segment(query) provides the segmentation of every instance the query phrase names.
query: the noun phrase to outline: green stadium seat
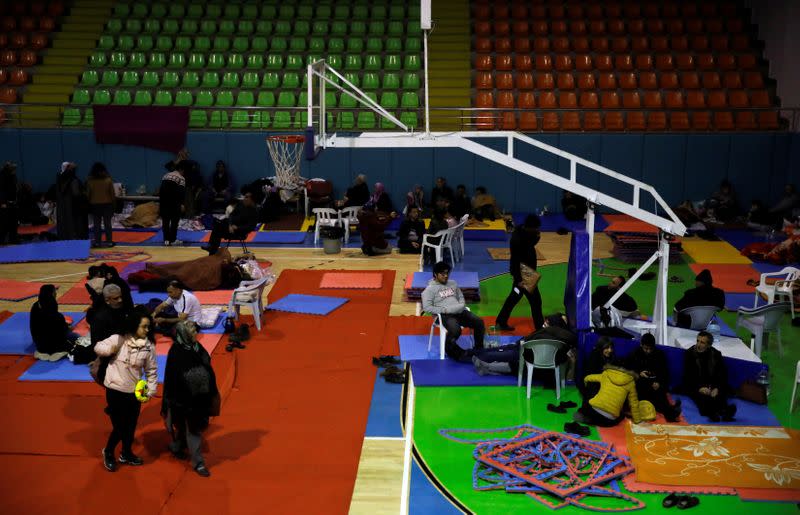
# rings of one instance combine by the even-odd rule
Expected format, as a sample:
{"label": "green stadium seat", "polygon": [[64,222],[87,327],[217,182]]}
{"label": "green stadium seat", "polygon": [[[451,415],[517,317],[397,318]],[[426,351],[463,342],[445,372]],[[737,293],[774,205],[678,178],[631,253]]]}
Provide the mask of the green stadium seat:
{"label": "green stadium seat", "polygon": [[144,51],[146,52],[152,50],[154,46],[153,38],[149,35],[142,35],[137,38],[136,47],[137,51]]}
{"label": "green stadium seat", "polygon": [[[379,125],[381,129],[395,129],[399,127],[395,123],[388,119],[383,117],[380,117],[380,123]],[[394,114],[396,113],[392,113],[390,114]]]}
{"label": "green stadium seat", "polygon": [[107,58],[105,52],[94,52],[90,57],[90,67],[102,67],[106,66],[107,62]]}
{"label": "green stadium seat", "polygon": [[418,5],[409,5],[408,7],[407,18],[410,19],[420,19],[420,6]]}
{"label": "green stadium seat", "polygon": [[[368,54],[365,61],[364,66],[365,70],[373,71],[377,71],[381,70],[381,56],[374,54]],[[392,57],[387,55],[387,62],[389,57]]]}
{"label": "green stadium seat", "polygon": [[236,23],[231,20],[223,20],[219,23],[218,32],[219,34],[228,35],[233,35],[236,31]]}
{"label": "green stadium seat", "polygon": [[300,107],[307,107],[308,101],[308,96],[306,91],[302,91],[298,94],[297,99],[297,106]]}
{"label": "green stadium seat", "polygon": [[336,5],[334,12],[334,18],[338,20],[346,20],[350,19],[350,5]]}
{"label": "green stadium seat", "polygon": [[128,56],[128,61],[127,66],[130,68],[141,68],[145,66],[146,62],[146,58],[144,53],[136,51],[137,52],[131,52]]}
{"label": "green stadium seat", "polygon": [[257,73],[253,72],[245,72],[242,77],[242,81],[241,86],[244,89],[254,89],[259,87],[260,79]]}
{"label": "green stadium seat", "polygon": [[360,38],[349,38],[347,41],[347,52],[355,54],[363,52],[364,46],[364,41]]}
{"label": "green stadium seat", "polygon": [[384,91],[380,98],[380,105],[388,110],[389,109],[396,109],[399,105],[399,101],[397,93],[392,91],[388,92]]}
{"label": "green stadium seat", "polygon": [[283,111],[279,111],[275,113],[274,119],[272,125],[273,128],[279,130],[285,130],[290,128],[292,124],[291,115],[289,112]]}
{"label": "green stadium seat", "polygon": [[293,92],[283,91],[278,94],[277,105],[280,107],[296,107],[296,98]]}
{"label": "green stadium seat", "polygon": [[152,96],[150,90],[137,90],[134,96],[133,104],[139,106],[150,106],[153,102]]}
{"label": "green stadium seat", "polygon": [[340,112],[337,117],[337,127],[346,130],[350,130],[355,128],[355,121],[354,116],[352,112]]}
{"label": "green stadium seat", "polygon": [[79,124],[81,120],[81,114],[79,108],[72,108],[68,107],[64,109],[62,117],[62,126],[75,126]]}
{"label": "green stadium seat", "polygon": [[387,34],[391,36],[398,37],[403,36],[404,32],[404,26],[403,22],[397,21],[390,21],[387,30]]}
{"label": "green stadium seat", "polygon": [[405,73],[403,76],[403,83],[402,88],[405,89],[418,90],[421,86],[421,81],[419,75],[415,73]]}
{"label": "green stadium seat", "polygon": [[227,67],[233,69],[241,69],[245,66],[243,55],[238,53],[232,53],[228,55],[227,63]]}
{"label": "green stadium seat", "polygon": [[[187,14],[186,10],[183,4],[171,3],[169,9],[169,17],[179,19],[184,18]],[[189,6],[189,16],[191,17],[191,6]],[[202,10],[201,6],[196,6],[200,8],[200,15],[202,15]]]}
{"label": "green stadium seat", "polygon": [[145,21],[143,28],[143,33],[154,34],[159,34],[161,31],[161,24],[159,20],[149,19]]}
{"label": "green stadium seat", "polygon": [[94,120],[93,113],[93,109],[87,107],[84,111],[84,117],[82,123],[81,121],[81,126],[83,126],[92,127],[93,125]]}
{"label": "green stadium seat", "polygon": [[190,112],[189,127],[194,128],[203,128],[208,125],[208,121],[207,112],[204,110],[191,110]]}
{"label": "green stadium seat", "polygon": [[236,29],[236,34],[249,35],[254,32],[255,28],[253,21],[249,20],[242,20],[238,22]]}
{"label": "green stadium seat", "polygon": [[331,18],[332,12],[330,5],[317,5],[316,9],[315,18],[318,19],[327,19]]}
{"label": "green stadium seat", "polygon": [[174,50],[177,51],[183,52],[191,50],[192,46],[192,39],[186,36],[177,36],[174,41]]}
{"label": "green stadium seat", "polygon": [[419,107],[419,100],[418,96],[416,92],[411,92],[407,91],[403,93],[401,99],[401,106],[406,109],[415,109]]}
{"label": "green stadium seat", "polygon": [[385,49],[387,53],[397,53],[402,51],[402,43],[400,38],[396,38],[387,38],[386,41]]}
{"label": "green stadium seat", "polygon": [[327,42],[327,48],[329,52],[336,53],[342,53],[345,49],[345,44],[343,38],[330,38]]}
{"label": "green stadium seat", "polygon": [[194,39],[194,50],[198,52],[207,53],[211,50],[211,39],[206,36],[199,36]]}
{"label": "green stadium seat", "polygon": [[216,88],[220,85],[220,81],[219,74],[214,71],[208,71],[203,73],[202,77],[201,86],[205,88]]}
{"label": "green stadium seat", "polygon": [[177,34],[180,30],[180,28],[177,19],[165,19],[162,25],[162,34]]}
{"label": "green stadium seat", "polygon": [[185,88],[194,88],[199,87],[200,83],[200,78],[199,74],[195,71],[187,71],[183,73],[181,82],[181,86]]}
{"label": "green stadium seat", "polygon": [[259,54],[249,54],[246,67],[249,69],[263,69],[264,63],[263,56]]}
{"label": "green stadium seat", "polygon": [[71,103],[77,105],[86,105],[90,103],[90,95],[88,89],[79,88],[74,90]]}
{"label": "green stadium seat", "polygon": [[273,92],[263,91],[259,92],[256,105],[259,107],[275,107],[275,98]]}
{"label": "green stadium seat", "polygon": [[337,70],[342,70],[342,59],[341,55],[327,55],[326,60],[327,64]]}
{"label": "green stadium seat", "polygon": [[180,81],[180,75],[175,71],[166,71],[163,75],[161,83],[161,86],[165,88],[173,88],[177,87]]}
{"label": "green stadium seat", "polygon": [[116,45],[114,37],[109,35],[105,35],[100,37],[97,48],[99,50],[112,50]]}
{"label": "green stadium seat", "polygon": [[276,53],[285,52],[288,48],[288,42],[286,38],[282,37],[273,37],[270,41],[270,51]]}
{"label": "green stadium seat", "polygon": [[308,51],[313,53],[322,54],[325,50],[325,39],[320,37],[312,37],[309,41]]}
{"label": "green stadium seat", "polygon": [[151,68],[162,68],[166,66],[166,58],[164,53],[160,52],[152,52],[149,56],[147,66]]}
{"label": "green stadium seat", "polygon": [[266,3],[262,3],[261,10],[261,19],[275,19],[277,16],[277,8],[275,5],[271,5]]}
{"label": "green stadium seat", "polygon": [[315,53],[310,53],[306,55],[305,60],[305,66],[307,66],[321,59],[323,57],[319,54]]}
{"label": "green stadium seat", "polygon": [[327,21],[315,21],[312,26],[312,34],[319,36],[327,36],[329,29],[329,25]]}
{"label": "green stadium seat", "polygon": [[295,114],[294,121],[294,129],[303,129],[307,127],[308,115],[307,111],[300,111]]}
{"label": "green stadium seat", "polygon": [[289,50],[292,52],[304,52],[306,49],[306,42],[305,38],[298,37],[294,37],[289,40]]}
{"label": "green stadium seat", "polygon": [[256,24],[255,31],[259,34],[268,35],[272,33],[273,29],[273,25],[271,21],[263,20],[259,20]]}
{"label": "green stadium seat", "polygon": [[121,85],[124,87],[135,87],[139,85],[140,80],[140,76],[138,71],[131,70],[127,70],[123,72],[121,80]]}
{"label": "green stadium seat", "polygon": [[110,59],[108,65],[111,67],[124,67],[127,63],[127,58],[126,54],[119,52],[112,52],[110,55]]}
{"label": "green stadium seat", "polygon": [[230,127],[234,129],[244,129],[249,127],[251,122],[250,117],[248,111],[238,110],[233,112]]}
{"label": "green stadium seat", "polygon": [[334,21],[331,25],[330,33],[335,36],[343,36],[347,35],[348,30],[348,26],[346,22],[342,21]]}
{"label": "green stadium seat", "polygon": [[370,73],[364,73],[362,80],[362,89],[379,89],[379,78],[377,73],[368,72]]}
{"label": "green stadium seat", "polygon": [[262,87],[268,89],[277,89],[280,85],[280,77],[278,73],[272,72],[264,73],[262,81]]}
{"label": "green stadium seat", "polygon": [[229,50],[231,46],[230,38],[222,36],[216,36],[213,41],[213,50],[219,52],[225,52]]}
{"label": "green stadium seat", "polygon": [[404,69],[408,71],[416,71],[420,70],[421,66],[420,61],[420,56],[411,54],[413,55],[405,55]]}
{"label": "green stadium seat", "polygon": [[178,106],[187,107],[192,106],[194,102],[193,96],[191,92],[186,90],[178,90],[175,95],[175,103],[174,105]]}
{"label": "green stadium seat", "polygon": [[364,93],[366,94],[365,95],[377,104],[378,102],[377,92],[369,91]]}
{"label": "green stadium seat", "polygon": [[369,18],[368,8],[364,5],[354,5],[352,12],[352,19],[357,20],[364,20]]}
{"label": "green stadium seat", "polygon": [[200,31],[204,34],[211,36],[217,33],[217,26],[216,22],[211,19],[204,19],[200,25]]}
{"label": "green stadium seat", "polygon": [[383,19],[387,18],[388,13],[384,5],[377,4],[372,7],[370,15],[371,19]]}
{"label": "green stadium seat", "polygon": [[241,10],[239,6],[234,4],[225,5],[223,17],[230,20],[235,20],[241,17]]}
{"label": "green stadium seat", "polygon": [[345,65],[345,70],[358,70],[362,69],[362,59],[360,55],[356,54],[348,54],[346,58]]}
{"label": "green stadium seat", "polygon": [[218,69],[222,68],[225,64],[225,60],[223,55],[219,53],[212,53],[208,56],[207,63],[207,67],[210,69]]}
{"label": "green stadium seat", "polygon": [[376,128],[376,117],[374,112],[370,111],[363,111],[358,113],[357,123],[357,127],[363,130],[367,130]]}
{"label": "green stadium seat", "polygon": [[310,5],[302,5],[302,4],[298,6],[297,11],[296,17],[305,20],[313,18],[313,7]]}
{"label": "green stadium seat", "polygon": [[[253,52],[259,53],[263,53],[267,50],[268,46],[267,39],[264,37],[259,36],[253,38],[250,40],[251,50]],[[263,63],[263,56],[258,56],[262,58]]]}
{"label": "green stadium seat", "polygon": [[420,19],[418,15],[416,18],[413,18],[408,21],[406,29],[407,29],[407,34],[413,36],[418,36],[421,31]]}
{"label": "green stadium seat", "polygon": [[373,36],[383,36],[386,32],[385,24],[381,21],[371,21],[369,25],[369,34]]}
{"label": "green stadium seat", "polygon": [[169,56],[169,61],[167,66],[170,68],[182,68],[186,66],[186,62],[185,55],[179,52],[171,52]]}
{"label": "green stadium seat", "polygon": [[88,70],[83,72],[80,83],[80,85],[84,86],[93,87],[99,83],[99,78],[97,70]]}
{"label": "green stadium seat", "polygon": [[160,82],[159,74],[154,71],[149,70],[142,73],[142,77],[141,86],[146,87],[156,87]]}
{"label": "green stadium seat", "polygon": [[337,104],[337,98],[336,93],[335,93],[331,91],[326,91],[325,98],[326,107],[336,108]]}
{"label": "green stadium seat", "polygon": [[198,52],[193,52],[189,54],[189,59],[187,64],[188,68],[193,69],[201,69],[205,67],[206,63],[205,54]]}
{"label": "green stadium seat", "polygon": [[294,70],[303,68],[303,59],[301,55],[291,54],[287,56],[285,64],[285,68]]}
{"label": "green stadium seat", "polygon": [[125,23],[125,32],[136,34],[140,33],[142,30],[142,25],[140,19],[128,19]]}
{"label": "green stadium seat", "polygon": [[113,12],[115,17],[124,18],[128,17],[130,14],[130,6],[125,3],[117,3],[114,8]]}
{"label": "green stadium seat", "polygon": [[106,25],[106,29],[108,32],[116,34],[122,31],[122,20],[114,18],[108,21]]}
{"label": "green stadium seat", "polygon": [[[160,36],[156,38],[156,43],[155,47],[158,51],[167,52],[171,50],[173,46],[173,41],[171,37],[167,36]],[[150,36],[141,36],[144,37],[152,37]]]}
{"label": "green stadium seat", "polygon": [[400,121],[406,125],[411,128],[417,128],[419,124],[418,119],[417,113],[413,112],[402,112],[400,116]]}
{"label": "green stadium seat", "polygon": [[222,78],[222,88],[238,88],[240,83],[240,78],[238,73],[234,72],[225,72]]}
{"label": "green stadium seat", "polygon": [[148,9],[146,4],[137,2],[132,5],[131,8],[130,16],[136,18],[145,18],[148,14]]}
{"label": "green stadium seat", "polygon": [[268,55],[266,65],[267,69],[283,69],[283,59],[282,55],[271,54]]}
{"label": "green stadium seat", "polygon": [[393,5],[390,7],[389,18],[393,20],[405,20],[405,10],[404,6],[400,5]]}
{"label": "green stadium seat", "polygon": [[413,52],[422,52],[422,42],[420,38],[406,38],[405,43],[405,51],[410,53]]}
{"label": "green stadium seat", "polygon": [[222,107],[230,107],[234,105],[234,99],[232,91],[219,91],[216,95],[215,105]]}
{"label": "green stadium seat", "polygon": [[109,105],[111,102],[111,95],[109,90],[103,89],[98,89],[94,91],[92,99],[92,105]]}
{"label": "green stadium seat", "polygon": [[362,36],[366,35],[367,27],[364,21],[355,21],[350,24],[350,36]]}
{"label": "green stadium seat", "polygon": [[307,20],[297,20],[293,28],[293,34],[296,36],[308,36],[311,32],[311,26]]}
{"label": "green stadium seat", "polygon": [[258,6],[249,4],[247,4],[242,6],[241,18],[248,20],[252,20],[258,18]]}
{"label": "green stadium seat", "polygon": [[181,24],[181,33],[192,35],[196,35],[198,31],[198,24],[197,20],[193,19],[184,19]]}
{"label": "green stadium seat", "polygon": [[371,37],[367,39],[366,46],[366,51],[372,53],[381,53],[383,50],[383,40],[378,37]]}
{"label": "green stadium seat", "polygon": [[396,73],[384,73],[382,81],[382,89],[387,90],[400,89],[400,76]]}
{"label": "green stadium seat", "polygon": [[113,98],[112,105],[121,105],[126,106],[132,104],[132,98],[129,90],[121,89],[115,91]]}
{"label": "green stadium seat", "polygon": [[344,72],[343,75],[346,80],[352,83],[355,87],[360,87],[361,83],[361,78],[360,73],[356,72]]}
{"label": "green stadium seat", "polygon": [[160,3],[155,3],[151,5],[150,14],[151,17],[158,18],[160,19],[166,17],[168,10],[164,4]]}
{"label": "green stadium seat", "polygon": [[355,108],[359,106],[359,102],[354,98],[348,94],[342,93],[339,100],[339,107],[344,108]]}
{"label": "green stadium seat", "polygon": [[[187,9],[186,16],[190,18],[201,18],[203,15],[203,6],[198,4],[190,4]],[[175,5],[177,4],[172,4]]]}
{"label": "green stadium seat", "polygon": [[248,91],[243,91],[238,93],[236,100],[236,106],[245,107],[251,107],[255,105],[255,101],[253,93]]}
{"label": "green stadium seat", "polygon": [[221,18],[222,14],[222,6],[212,3],[207,3],[205,11],[205,19],[217,19]]}
{"label": "green stadium seat", "polygon": [[401,59],[399,55],[395,54],[391,54],[386,56],[384,63],[384,69],[387,71],[397,71],[401,69]]}
{"label": "green stadium seat", "polygon": [[300,78],[298,74],[293,72],[288,72],[283,75],[281,87],[287,89],[294,89],[300,87]]}
{"label": "green stadium seat", "polygon": [[256,112],[251,112],[252,124],[252,128],[268,128],[271,122],[271,118],[269,112],[254,111]]}
{"label": "green stadium seat", "polygon": [[214,98],[213,93],[209,90],[202,90],[197,93],[195,100],[195,106],[202,107],[208,107],[212,106],[214,102]]}
{"label": "green stadium seat", "polygon": [[277,15],[279,19],[284,20],[290,20],[295,18],[295,11],[294,6],[284,4],[280,6]]}
{"label": "green stadium seat", "polygon": [[248,37],[238,36],[233,39],[232,47],[234,51],[239,52],[246,52],[249,48],[249,43],[250,41]]}
{"label": "green stadium seat", "polygon": [[290,22],[284,20],[280,20],[275,22],[274,29],[274,34],[282,36],[289,36],[292,32],[292,28]]}

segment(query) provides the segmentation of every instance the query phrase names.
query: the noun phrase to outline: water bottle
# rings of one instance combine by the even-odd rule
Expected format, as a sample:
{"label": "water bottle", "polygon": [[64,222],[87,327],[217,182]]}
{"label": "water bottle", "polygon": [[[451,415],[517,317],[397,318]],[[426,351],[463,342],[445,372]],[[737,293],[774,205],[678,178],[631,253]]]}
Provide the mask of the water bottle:
{"label": "water bottle", "polygon": [[720,326],[715,322],[717,321],[713,321],[707,326],[707,330],[713,337],[713,343],[719,343],[720,339]]}
{"label": "water bottle", "polygon": [[499,339],[497,335],[496,325],[490,326],[484,343],[486,348],[494,348],[499,347]]}
{"label": "water bottle", "polygon": [[764,387],[767,397],[770,393],[769,369],[765,364],[761,369],[757,377],[756,383]]}

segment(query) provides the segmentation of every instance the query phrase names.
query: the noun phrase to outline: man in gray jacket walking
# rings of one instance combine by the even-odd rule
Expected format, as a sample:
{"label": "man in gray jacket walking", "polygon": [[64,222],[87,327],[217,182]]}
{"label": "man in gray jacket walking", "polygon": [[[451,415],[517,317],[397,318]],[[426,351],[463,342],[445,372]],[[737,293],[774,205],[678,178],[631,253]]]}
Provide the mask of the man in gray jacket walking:
{"label": "man in gray jacket walking", "polygon": [[457,345],[456,341],[461,334],[461,327],[467,327],[472,328],[474,333],[474,350],[482,349],[485,331],[484,321],[466,308],[463,294],[455,281],[449,279],[451,268],[446,262],[437,262],[433,268],[433,278],[422,293],[422,310],[436,315],[441,314],[443,323],[447,333],[445,341],[445,351],[448,356],[459,361],[470,361],[473,351],[466,351]]}

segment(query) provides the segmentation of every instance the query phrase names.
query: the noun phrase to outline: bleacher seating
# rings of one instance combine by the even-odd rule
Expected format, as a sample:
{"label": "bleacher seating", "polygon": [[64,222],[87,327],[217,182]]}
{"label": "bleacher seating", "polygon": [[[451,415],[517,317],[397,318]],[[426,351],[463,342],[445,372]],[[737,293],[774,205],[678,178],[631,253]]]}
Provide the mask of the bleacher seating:
{"label": "bleacher seating", "polygon": [[499,109],[476,113],[474,124],[481,129],[589,131],[594,130],[736,130],[779,129],[778,111],[752,108],[777,108],[748,21],[736,2],[723,0],[568,2],[561,0],[534,2],[478,0],[472,4],[474,84],[474,107]]}

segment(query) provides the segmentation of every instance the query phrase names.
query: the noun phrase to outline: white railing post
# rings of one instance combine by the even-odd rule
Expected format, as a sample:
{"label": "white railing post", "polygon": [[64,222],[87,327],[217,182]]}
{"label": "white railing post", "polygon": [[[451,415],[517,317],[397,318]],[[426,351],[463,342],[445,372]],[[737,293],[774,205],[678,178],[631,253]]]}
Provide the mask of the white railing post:
{"label": "white railing post", "polygon": [[667,285],[669,270],[669,262],[670,244],[666,234],[660,233],[659,244],[659,267],[653,317],[656,332],[655,336],[657,345],[668,345],[666,334],[667,332],[667,318],[668,314],[667,299]]}
{"label": "white railing post", "polygon": [[413,438],[415,403],[415,389],[412,372],[409,365],[407,372],[408,379],[406,387],[408,392],[406,399],[405,428],[405,440],[403,466],[403,476],[401,490],[401,497],[400,514],[405,515],[409,514],[410,481],[412,462]]}
{"label": "white railing post", "polygon": [[430,137],[429,103],[429,85],[428,74],[429,70],[428,61],[428,36],[429,30],[423,30],[424,70],[424,85],[425,107],[425,135]]}
{"label": "white railing post", "polygon": [[[586,229],[588,236],[588,264],[589,268],[588,279],[588,291],[590,295],[593,291],[592,286],[593,245],[594,241],[595,215],[595,205],[587,200]],[[589,308],[590,309],[589,320],[591,320],[591,304]]]}

